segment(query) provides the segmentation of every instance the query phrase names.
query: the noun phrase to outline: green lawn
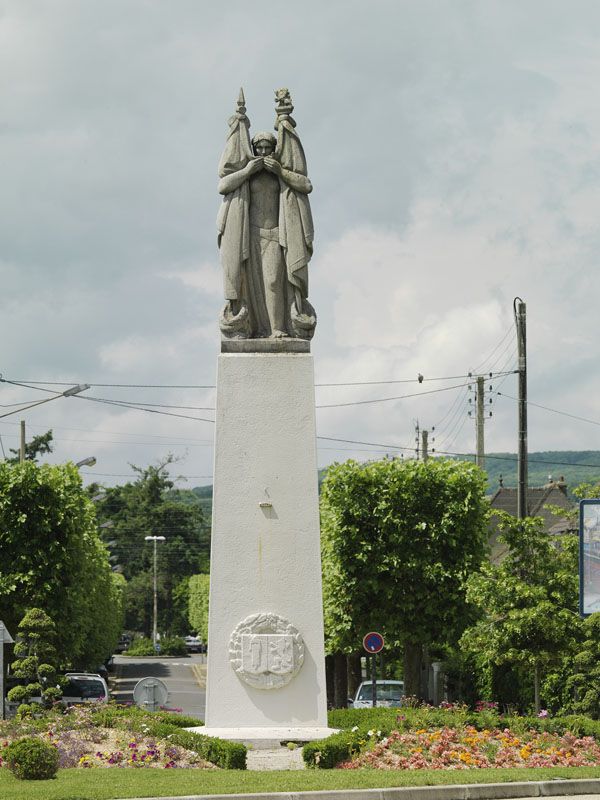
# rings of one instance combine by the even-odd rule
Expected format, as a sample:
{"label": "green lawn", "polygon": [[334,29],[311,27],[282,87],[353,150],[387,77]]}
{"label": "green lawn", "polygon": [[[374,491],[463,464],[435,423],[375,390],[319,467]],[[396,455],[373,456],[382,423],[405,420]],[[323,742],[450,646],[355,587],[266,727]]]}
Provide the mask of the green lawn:
{"label": "green lawn", "polygon": [[140,769],[71,769],[59,771],[57,779],[47,781],[18,781],[5,769],[0,769],[0,797],[4,800],[111,800],[118,798],[170,795],[212,794],[324,790],[358,788],[382,788],[400,786],[506,782],[563,778],[600,778],[600,767],[577,767],[573,768],[531,769],[486,769],[458,771],[434,771],[318,770],[267,772]]}

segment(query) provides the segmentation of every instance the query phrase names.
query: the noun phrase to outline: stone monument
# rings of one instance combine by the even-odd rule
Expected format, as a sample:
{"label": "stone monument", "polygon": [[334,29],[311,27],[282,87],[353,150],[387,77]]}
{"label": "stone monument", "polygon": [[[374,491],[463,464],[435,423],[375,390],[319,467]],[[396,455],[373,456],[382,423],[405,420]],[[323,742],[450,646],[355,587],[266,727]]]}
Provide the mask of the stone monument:
{"label": "stone monument", "polygon": [[313,364],[309,346],[316,326],[316,315],[308,299],[308,268],[313,246],[313,224],[308,196],[312,190],[287,88],[276,91],[275,133],[259,132],[251,140],[243,92],[239,96],[236,113],[229,119],[229,132],[219,167],[219,190],[224,199],[218,217],[218,236],[224,279],[225,304],[219,318],[222,339],[218,365],[208,650],[206,725],[201,732],[241,740],[308,740],[328,735],[326,708]]}

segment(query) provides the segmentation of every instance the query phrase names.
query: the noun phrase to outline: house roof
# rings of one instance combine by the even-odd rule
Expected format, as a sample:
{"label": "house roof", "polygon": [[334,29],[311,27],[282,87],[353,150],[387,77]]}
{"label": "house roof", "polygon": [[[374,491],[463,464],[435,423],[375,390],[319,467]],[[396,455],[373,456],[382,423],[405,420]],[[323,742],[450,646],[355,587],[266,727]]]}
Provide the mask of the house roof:
{"label": "house roof", "polygon": [[[538,516],[544,519],[545,527],[549,528],[555,525],[559,519],[544,506],[549,505],[556,506],[570,511],[574,505],[567,496],[565,482],[553,482],[541,487],[528,487],[526,495],[527,510],[528,516]],[[517,517],[517,500],[518,490],[515,488],[500,486],[490,501],[491,509],[504,511],[513,516]]]}
{"label": "house roof", "polygon": [[[574,529],[573,525],[568,518],[552,514],[546,506],[555,506],[568,511],[573,508],[573,502],[568,498],[566,483],[562,480],[550,482],[542,487],[529,487],[526,494],[527,512],[529,516],[537,516],[543,519],[545,529],[554,536]],[[518,492],[516,488],[500,486],[490,500],[490,505],[493,511],[503,511],[517,518],[517,496]],[[499,563],[505,555],[508,549],[506,545],[498,541],[498,518],[493,513],[490,522],[490,535],[491,559],[493,563]]]}

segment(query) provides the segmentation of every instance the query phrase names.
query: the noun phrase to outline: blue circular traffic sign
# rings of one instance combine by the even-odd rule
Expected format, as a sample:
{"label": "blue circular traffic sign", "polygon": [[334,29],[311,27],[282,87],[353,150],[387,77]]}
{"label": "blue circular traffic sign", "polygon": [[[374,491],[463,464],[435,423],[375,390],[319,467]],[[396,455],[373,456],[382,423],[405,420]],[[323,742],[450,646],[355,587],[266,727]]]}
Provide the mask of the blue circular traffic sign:
{"label": "blue circular traffic sign", "polygon": [[363,639],[363,646],[366,651],[370,653],[378,653],[384,648],[384,638],[379,632],[368,632]]}

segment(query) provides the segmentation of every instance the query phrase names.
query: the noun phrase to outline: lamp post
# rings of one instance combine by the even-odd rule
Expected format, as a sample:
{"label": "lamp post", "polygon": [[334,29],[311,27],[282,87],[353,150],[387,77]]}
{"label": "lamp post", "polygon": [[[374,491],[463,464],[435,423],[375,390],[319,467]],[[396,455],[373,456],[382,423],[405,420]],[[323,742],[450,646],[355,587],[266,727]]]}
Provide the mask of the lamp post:
{"label": "lamp post", "polygon": [[[69,397],[74,396],[90,388],[90,384],[81,384],[69,388],[61,393],[55,394],[51,397],[28,404],[18,409],[0,414],[0,418],[3,418],[13,414],[19,413],[30,408],[43,404],[62,397]],[[9,383],[9,381],[3,380],[1,381],[5,383]]]}
{"label": "lamp post", "polygon": [[146,536],[145,541],[153,541],[153,642],[155,653],[157,649],[157,542],[161,541],[162,542],[166,541],[166,537],[162,536]]}
{"label": "lamp post", "polygon": [[97,462],[97,461],[96,457],[92,456],[76,462],[75,465],[78,469],[79,468],[83,466],[94,466]]}
{"label": "lamp post", "polygon": [[[18,409],[0,414],[0,419],[9,416],[62,397],[69,397],[74,396],[90,388],[90,384],[80,384],[69,388],[62,392],[55,394],[51,397],[25,405]],[[21,420],[20,429],[20,438],[19,459],[20,463],[25,463],[25,449],[26,445],[25,430],[25,420]],[[11,382],[0,377],[0,382],[7,383]]]}

